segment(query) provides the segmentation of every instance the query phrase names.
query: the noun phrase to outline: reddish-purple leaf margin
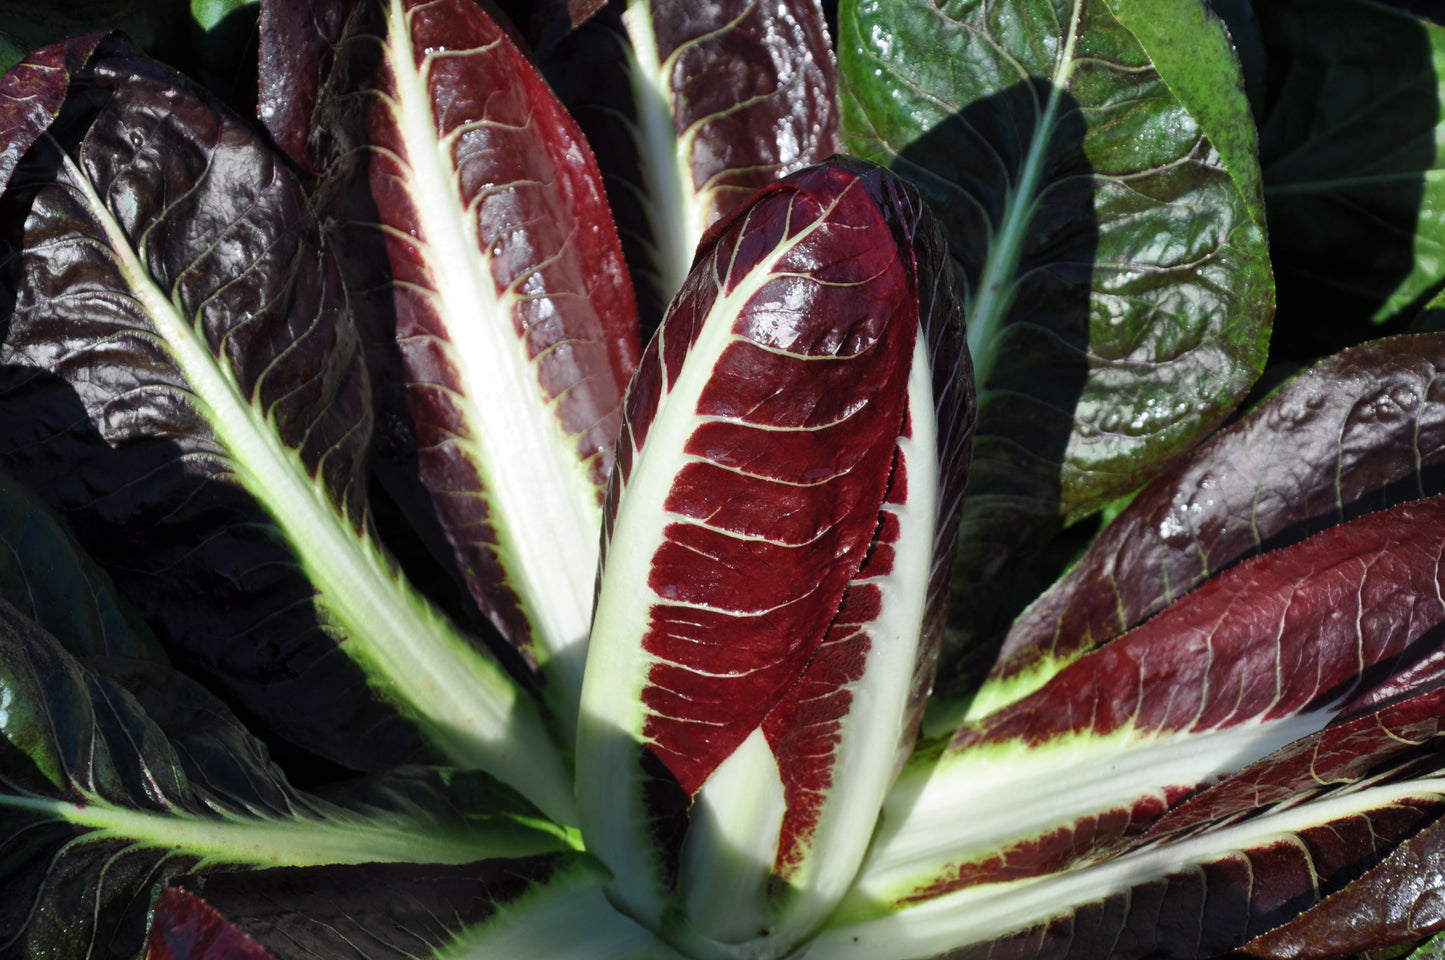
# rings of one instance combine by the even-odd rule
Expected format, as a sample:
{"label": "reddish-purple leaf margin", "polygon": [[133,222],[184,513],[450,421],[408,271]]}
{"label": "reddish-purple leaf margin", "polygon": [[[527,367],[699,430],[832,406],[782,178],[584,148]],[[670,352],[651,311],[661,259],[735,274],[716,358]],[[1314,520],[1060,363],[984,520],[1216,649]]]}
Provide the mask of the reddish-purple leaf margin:
{"label": "reddish-purple leaf margin", "polygon": [[335,48],[341,39],[349,16],[357,5],[356,0],[262,0],[259,21],[260,51],[258,70],[258,114],[278,146],[307,173],[318,174],[326,158],[318,156],[311,141],[313,115],[332,66]]}
{"label": "reddish-purple leaf margin", "polygon": [[273,955],[250,936],[236,927],[199,897],[177,888],[167,888],[159,898],[152,921],[147,945],[146,960],[274,960]]}
{"label": "reddish-purple leaf margin", "polygon": [[[799,233],[826,221],[828,230],[774,268],[775,278],[739,313],[732,343],[711,375],[696,413],[704,420],[685,445],[693,460],[676,476],[663,509],[676,517],[652,563],[649,587],[664,601],[653,608],[643,646],[656,659],[642,700],[651,712],[644,732],[654,751],[688,793],[693,793],[781,700],[815,655],[871,543],[891,477],[896,439],[903,427],[907,380],[917,323],[886,323],[899,304],[912,302],[910,270],[892,245],[853,245],[845,258],[837,252],[839,232],[869,236],[888,228],[856,167],[833,165],[809,170],[762,191],[749,206],[714,231],[663,330],[650,347],[631,389],[610,504],[631,476],[633,452],[642,448],[660,401],[671,388],[716,299],[727,295],[762,258]],[[770,431],[789,428],[787,447],[779,446]],[[824,242],[831,246],[824,259],[815,255]],[[828,324],[799,323],[828,316]],[[807,297],[806,314],[794,300]]]}
{"label": "reddish-purple leaf margin", "polygon": [[1035,602],[1012,626],[990,678],[998,682],[1026,671],[1043,660],[1068,660],[1136,625],[1223,568],[1297,528],[1321,527],[1372,506],[1434,492],[1425,472],[1445,456],[1445,335],[1429,334],[1376,340],[1344,351],[1289,382],[1251,414],[1213,438],[1151,482],[1105,530],[1068,574]]}
{"label": "reddish-purple leaf margin", "polygon": [[0,192],[4,191],[20,159],[57,116],[69,91],[72,76],[86,64],[105,34],[91,34],[41,48],[33,52],[0,78]]}
{"label": "reddish-purple leaf margin", "polygon": [[[1336,714],[1419,656],[1415,642],[1444,621],[1445,496],[1408,503],[1329,530],[1301,544],[1250,560],[1211,580],[1139,628],[1067,666],[1038,691],[962,729],[940,749],[944,757],[1011,743],[1039,747],[1075,734],[1098,739],[1127,730],[1143,738],[1175,733],[1197,734],[1308,713]],[[1156,789],[1125,808],[1109,810],[993,853],[985,860],[955,865],[947,875],[907,899],[926,900],[964,886],[1054,872],[1143,831],[1201,783],[1156,783]],[[1419,715],[1432,701],[1427,690],[1419,704],[1388,708],[1360,723],[1385,738],[1389,723],[1412,724],[1422,739],[1433,735],[1432,721]],[[1348,724],[1298,746],[1303,754],[1323,744],[1323,758],[1340,768],[1317,771],[1337,778],[1351,771],[1351,758],[1342,752],[1355,728]],[[1265,779],[1282,778],[1281,791],[1260,793],[1261,804],[1284,798],[1308,776],[1308,757],[1290,760],[1289,747]],[[1225,796],[1179,826],[1246,809],[1242,798]],[[1255,773],[1247,770],[1236,786],[1247,796]],[[1379,759],[1387,760],[1392,750],[1375,742]]]}

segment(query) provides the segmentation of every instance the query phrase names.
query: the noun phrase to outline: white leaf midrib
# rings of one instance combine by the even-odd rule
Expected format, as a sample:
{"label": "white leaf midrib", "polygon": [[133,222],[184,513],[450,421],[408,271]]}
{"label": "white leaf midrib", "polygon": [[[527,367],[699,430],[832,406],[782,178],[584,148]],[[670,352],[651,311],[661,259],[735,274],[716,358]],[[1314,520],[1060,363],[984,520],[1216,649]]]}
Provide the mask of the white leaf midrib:
{"label": "white leaf midrib", "polygon": [[559,707],[574,705],[581,688],[580,670],[588,634],[602,513],[589,468],[563,436],[555,408],[566,394],[544,404],[536,364],[526,356],[526,344],[512,329],[519,296],[512,290],[500,292],[492,281],[490,258],[482,249],[476,204],[464,205],[454,173],[452,136],[439,136],[426,74],[433,54],[426,54],[419,68],[401,0],[392,0],[387,44],[396,97],[390,107],[407,155],[392,158],[413,184],[420,238],[408,238],[421,252],[434,286],[431,302],[443,326],[447,356],[456,366],[460,388],[447,387],[466,422],[459,440],[479,452],[472,461],[482,479],[496,549],[532,634],[533,652],[543,665],[555,658],[565,672],[566,695],[559,697]]}
{"label": "white leaf midrib", "polygon": [[229,367],[215,356],[175,303],[156,285],[125,232],[85,175],[62,149],[61,156],[69,181],[105,235],[110,254],[133,297],[157,331],[192,390],[187,399],[211,427],[230,460],[236,478],[267,510],[318,590],[318,600],[346,631],[342,648],[366,668],[374,683],[391,691],[389,699],[433,729],[440,746],[456,761],[475,764],[511,782],[551,814],[570,817],[570,785],[540,719],[501,668],[470,646],[398,576],[365,532],[358,532],[331,499],[320,476],[312,477],[297,453],[283,445],[268,414],[244,394]]}

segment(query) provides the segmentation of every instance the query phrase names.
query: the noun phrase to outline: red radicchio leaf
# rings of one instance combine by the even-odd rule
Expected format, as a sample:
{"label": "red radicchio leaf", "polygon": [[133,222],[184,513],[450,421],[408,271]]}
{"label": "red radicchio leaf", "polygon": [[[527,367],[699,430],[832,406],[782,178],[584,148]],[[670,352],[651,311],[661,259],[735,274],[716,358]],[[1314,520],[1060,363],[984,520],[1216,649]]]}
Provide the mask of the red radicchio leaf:
{"label": "red radicchio leaf", "polygon": [[168,888],[162,893],[156,908],[147,945],[146,960],[274,960],[272,954],[195,895],[176,888]]}
{"label": "red radicchio leaf", "polygon": [[[1120,842],[1139,835],[1187,794],[1296,740],[1317,733],[1376,685],[1399,687],[1407,665],[1421,659],[1419,639],[1443,622],[1441,554],[1445,551],[1445,497],[1409,503],[1326,531],[1303,543],[1246,562],[1211,580],[1139,628],[1061,670],[1042,689],[960,729],[951,741],[916,755],[887,802],[860,892],[882,899],[926,900],[965,886],[1057,871],[1092,855],[1116,852]],[[1381,711],[1369,748],[1387,760],[1391,725],[1415,742],[1434,733],[1423,702]],[[1360,775],[1340,752],[1370,725],[1354,730],[1346,725],[1321,739],[1320,774]],[[1282,754],[1276,775],[1305,790],[1308,757],[1291,760]],[[1222,808],[1204,807],[1205,815],[1241,808],[1237,797]],[[1252,787],[1248,776],[1237,785],[1246,795]]]}
{"label": "red radicchio leaf", "polygon": [[537,664],[558,663],[562,682],[548,686],[553,705],[566,721],[575,707],[590,614],[602,496],[621,415],[622,394],[638,353],[635,303],[594,160],[577,127],[505,32],[471,0],[397,1],[389,4],[387,36],[368,119],[371,154],[370,182],[390,261],[396,328],[423,480],[472,595],[510,642]]}
{"label": "red radicchio leaf", "polygon": [[103,35],[92,34],[41,48],[31,54],[0,78],[0,192],[4,191],[21,157],[56,118],[70,89],[71,77],[86,64]]}
{"label": "red radicchio leaf", "polygon": [[[667,329],[653,342],[629,401],[615,488],[625,490],[664,396],[676,388],[682,367],[711,313],[746,281],[746,305],[737,310],[730,343],[721,352],[697,401],[696,420],[663,508],[671,516],[651,563],[647,586],[657,597],[641,644],[653,661],[641,699],[649,712],[643,735],[686,792],[693,793],[774,707],[814,656],[871,544],[892,471],[894,447],[902,424],[916,325],[883,323],[895,304],[909,302],[907,267],[891,248],[859,245],[822,263],[814,251],[843,232],[864,232],[879,214],[853,171],[830,166],[765,191],[749,208],[720,230],[679,298]],[[761,282],[754,274],[759,264],[782,247],[788,251]],[[774,436],[790,430],[786,449]]]}
{"label": "red radicchio leaf", "polygon": [[[653,911],[669,858],[681,855],[678,879],[696,929],[733,943],[767,933],[778,943],[812,928],[837,899],[863,850],[880,801],[913,734],[934,659],[973,411],[971,385],[943,241],[911,191],[873,165],[836,159],[761,190],[747,207],[716,225],[630,388],[604,531],[604,562],[584,692],[578,751],[584,830],[615,869],[628,848],[663,858],[617,883],[641,916]],[[693,799],[687,838],[649,837],[668,815],[649,792],[661,777]],[[773,920],[765,920],[769,874],[784,877],[797,894]],[[740,830],[757,849],[733,857],[723,849]]]}

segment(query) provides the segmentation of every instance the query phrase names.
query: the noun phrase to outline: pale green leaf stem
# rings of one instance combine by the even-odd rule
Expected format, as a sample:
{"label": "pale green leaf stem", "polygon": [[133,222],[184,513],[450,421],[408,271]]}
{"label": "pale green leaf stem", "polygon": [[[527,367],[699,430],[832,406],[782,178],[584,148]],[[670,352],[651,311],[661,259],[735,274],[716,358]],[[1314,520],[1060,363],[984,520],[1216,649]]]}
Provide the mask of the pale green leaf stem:
{"label": "pale green leaf stem", "polygon": [[290,818],[251,817],[219,812],[212,818],[185,812],[121,808],[102,801],[79,803],[48,798],[0,795],[0,808],[39,814],[54,820],[89,829],[82,841],[126,840],[138,848],[168,851],[199,858],[200,864],[240,864],[262,867],[399,862],[462,864],[498,857],[519,857],[567,849],[570,845],[561,828],[525,830],[509,819],[493,833],[475,829],[451,829],[416,818],[330,814],[296,815]]}
{"label": "pale green leaf stem", "polygon": [[1016,933],[1162,877],[1192,870],[1201,865],[1249,855],[1249,851],[1292,842],[1301,831],[1354,817],[1368,817],[1373,811],[1416,802],[1439,803],[1445,799],[1445,778],[1424,779],[1346,790],[1310,801],[1278,807],[1262,815],[1174,842],[1159,843],[1084,867],[1011,882],[978,885],[892,910],[863,897],[845,904],[823,932],[798,956],[803,960],[921,960]]}
{"label": "pale green leaf stem", "polygon": [[175,301],[166,295],[146,269],[145,262],[87,178],[67,156],[64,162],[74,186],[104,232],[122,276],[192,388],[191,398],[230,455],[236,479],[269,511],[318,591],[318,604],[339,630],[342,649],[366,669],[374,686],[423,725],[456,764],[483,769],[514,785],[550,816],[564,823],[573,821],[571,789],[565,768],[535,705],[492,660],[471,645],[401,577],[364,529],[360,530],[334,504],[323,483],[278,436],[269,413],[242,390],[229,366],[218,359]]}

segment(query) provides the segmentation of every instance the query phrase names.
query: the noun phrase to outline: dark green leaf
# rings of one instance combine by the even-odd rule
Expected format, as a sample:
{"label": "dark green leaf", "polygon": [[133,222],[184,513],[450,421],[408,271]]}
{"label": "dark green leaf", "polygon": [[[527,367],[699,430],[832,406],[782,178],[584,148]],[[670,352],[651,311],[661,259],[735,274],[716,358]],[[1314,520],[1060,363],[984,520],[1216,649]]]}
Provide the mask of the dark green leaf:
{"label": "dark green leaf", "polygon": [[[12,45],[22,51],[29,51],[79,35],[121,30],[142,49],[152,52],[157,46],[176,45],[185,34],[190,18],[188,0],[59,0],[39,4],[30,0],[0,0],[0,26]],[[0,71],[7,71],[17,63],[17,59],[0,61]]]}
{"label": "dark green leaf", "polygon": [[1168,12],[1103,0],[1041,0],[1005,7],[968,0],[946,3],[854,1],[842,7],[840,59],[844,140],[849,149],[886,163],[915,182],[944,218],[965,285],[965,309],[979,386],[979,423],[961,538],[956,649],[945,651],[939,686],[955,689],[966,648],[995,634],[1012,614],[1011,582],[1021,561],[1065,519],[1079,518],[1142,482],[1157,464],[1196,441],[1236,404],[1262,369],[1273,302],[1250,138],[1239,72],[1220,23],[1194,0]]}
{"label": "dark green leaf", "polygon": [[51,637],[0,600],[0,871],[7,896],[0,901],[0,956],[132,957],[160,882],[178,871],[201,866],[243,867],[396,861],[462,863],[490,856],[523,856],[567,848],[567,840],[516,794],[478,775],[417,770],[355,793],[342,804],[309,797],[290,787],[259,744],[214,697],[190,680],[159,664],[121,658],[74,658]]}
{"label": "dark green leaf", "polygon": [[119,595],[110,579],[77,545],[41,500],[4,472],[0,470],[0,597],[54,636],[75,656],[113,655],[165,662],[165,653],[133,608]]}
{"label": "dark green leaf", "polygon": [[1261,107],[1260,146],[1273,261],[1279,284],[1280,346],[1303,358],[1333,351],[1368,334],[1370,321],[1385,322],[1445,279],[1445,184],[1436,152],[1442,128],[1440,64],[1445,63],[1445,28],[1376,5],[1355,0],[1272,0],[1254,5],[1266,53],[1267,85]]}

